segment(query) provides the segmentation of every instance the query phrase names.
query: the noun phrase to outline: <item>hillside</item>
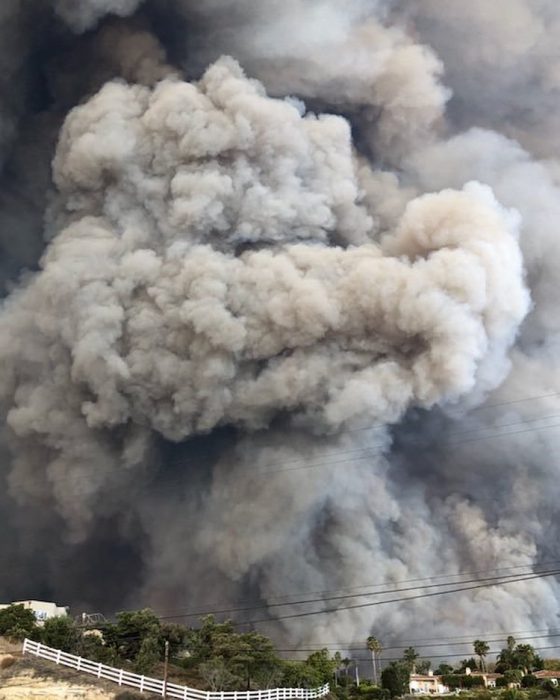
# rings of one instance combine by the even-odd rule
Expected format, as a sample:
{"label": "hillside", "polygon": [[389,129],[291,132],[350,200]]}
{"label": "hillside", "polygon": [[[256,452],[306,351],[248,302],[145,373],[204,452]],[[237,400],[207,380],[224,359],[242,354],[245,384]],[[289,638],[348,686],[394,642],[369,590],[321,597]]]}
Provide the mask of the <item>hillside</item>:
{"label": "hillside", "polygon": [[12,644],[0,637],[0,700],[31,700],[38,697],[42,700],[68,700],[72,699],[93,700],[114,700],[120,691],[113,684],[88,678],[78,672],[31,657],[21,655],[21,645]]}

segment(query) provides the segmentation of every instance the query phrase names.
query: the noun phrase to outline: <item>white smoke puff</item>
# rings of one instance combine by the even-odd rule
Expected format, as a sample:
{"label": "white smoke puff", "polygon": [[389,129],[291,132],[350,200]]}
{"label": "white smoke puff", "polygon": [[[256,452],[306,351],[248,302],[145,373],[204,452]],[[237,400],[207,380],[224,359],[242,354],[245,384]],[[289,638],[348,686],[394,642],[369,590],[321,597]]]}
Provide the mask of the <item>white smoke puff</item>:
{"label": "white smoke puff", "polygon": [[501,202],[508,206],[515,206],[522,215],[520,243],[531,284],[534,308],[523,329],[525,341],[539,346],[545,341],[552,342],[560,330],[560,316],[552,289],[558,284],[560,247],[555,223],[560,215],[560,187],[548,162],[536,161],[514,141],[494,132],[480,129],[472,129],[467,132],[420,150],[409,159],[408,167],[423,190],[432,190],[446,183],[457,188],[474,178],[490,185]]}
{"label": "white smoke puff", "polygon": [[386,13],[382,3],[353,2],[342,5],[331,0],[314,3],[296,0],[280,4],[270,1],[260,3],[257,11],[253,2],[242,2],[236,5],[235,19],[227,10],[230,3],[226,0],[203,4],[177,0],[176,6],[184,13],[190,28],[200,22],[206,32],[210,29],[213,39],[210,45],[202,36],[196,52],[187,58],[187,66],[195,69],[224,53],[232,54],[253,75],[260,79],[273,95],[293,94],[354,116],[354,121],[365,131],[374,155],[393,164],[414,145],[431,137],[433,127],[441,118],[450,92],[438,82],[444,66],[428,46],[414,43],[398,26],[386,27],[382,21]]}
{"label": "white smoke puff", "polygon": [[80,33],[92,27],[104,16],[108,14],[116,15],[120,17],[125,17],[133,14],[143,0],[55,0],[55,10],[75,32]]}
{"label": "white smoke puff", "polygon": [[[38,441],[51,455],[47,470],[60,510],[82,528],[120,451],[130,442],[128,431],[115,452],[102,433],[121,425],[154,430],[175,441],[228,422],[253,428],[266,425],[278,412],[286,410],[331,427],[367,417],[395,422],[410,405],[428,406],[457,397],[476,386],[478,366],[490,355],[504,355],[529,304],[514,234],[518,219],[498,206],[489,189],[473,183],[462,192],[446,191],[410,202],[394,235],[386,238],[381,249],[371,243],[346,249],[322,245],[329,240],[366,240],[371,220],[360,205],[347,123],[336,117],[304,117],[292,104],[267,98],[261,86],[247,79],[230,59],[211,67],[198,86],[166,80],[153,89],[112,82],[68,117],[54,163],[64,219],[74,221],[54,239],[42,262],[42,271],[5,307],[0,351],[2,398],[11,431],[33,452]],[[274,244],[272,250],[249,250],[237,258],[230,254],[240,240]],[[100,460],[105,466],[85,489],[81,475]],[[310,239],[313,245],[293,244],[293,239]]]}
{"label": "white smoke puff", "polygon": [[[154,92],[116,83],[108,84],[86,107],[74,109],[66,124],[54,164],[55,181],[71,212],[102,214],[127,237],[145,235],[155,238],[148,228],[155,227],[166,241],[214,239],[220,247],[261,240],[270,241],[286,238],[327,240],[335,234],[345,240],[364,242],[371,225],[368,215],[357,203],[358,191],[351,155],[350,133],[346,121],[334,117],[302,118],[299,109],[290,102],[268,100],[259,85],[246,79],[235,62],[223,59],[208,71],[198,87],[183,82],[162,82]],[[108,176],[113,183],[105,185]]]}
{"label": "white smoke puff", "polygon": [[474,0],[468,3],[455,2],[441,3],[435,0],[419,3],[400,3],[400,10],[414,22],[416,34],[431,45],[444,62],[446,69],[446,81],[453,90],[454,96],[450,111],[452,119],[462,127],[476,125],[494,128],[521,141],[524,146],[544,158],[560,154],[560,144],[556,112],[559,96],[560,60],[555,42],[560,24],[560,7],[556,0],[498,0],[490,4],[482,0]]}

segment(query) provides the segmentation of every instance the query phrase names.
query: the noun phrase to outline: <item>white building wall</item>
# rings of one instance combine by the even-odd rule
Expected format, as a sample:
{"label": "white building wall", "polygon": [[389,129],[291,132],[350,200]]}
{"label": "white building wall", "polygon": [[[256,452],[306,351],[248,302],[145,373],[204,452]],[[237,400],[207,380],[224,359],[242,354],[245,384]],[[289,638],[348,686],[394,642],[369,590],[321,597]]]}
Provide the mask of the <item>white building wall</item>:
{"label": "white building wall", "polygon": [[62,616],[67,616],[69,610],[65,607],[59,606],[52,602],[32,600],[26,600],[24,601],[14,601],[13,603],[0,605],[0,608],[10,607],[8,605],[23,605],[24,608],[32,610],[36,618],[39,623],[43,622],[47,619]]}

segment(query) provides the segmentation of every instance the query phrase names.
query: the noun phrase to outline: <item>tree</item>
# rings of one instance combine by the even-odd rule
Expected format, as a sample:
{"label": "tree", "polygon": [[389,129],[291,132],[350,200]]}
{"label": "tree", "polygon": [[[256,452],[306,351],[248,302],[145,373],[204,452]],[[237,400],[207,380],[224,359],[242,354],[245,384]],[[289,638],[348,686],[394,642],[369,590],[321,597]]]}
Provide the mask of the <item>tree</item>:
{"label": "tree", "polygon": [[[246,676],[246,689],[250,690],[252,677],[256,675],[270,674],[273,670],[279,666],[279,661],[272,643],[268,638],[255,632],[249,632],[241,634],[234,633],[221,636],[215,643],[215,653],[223,657],[230,671],[239,676]],[[331,665],[329,680],[331,677],[334,669]]]}
{"label": "tree", "polygon": [[36,619],[33,611],[20,604],[8,606],[0,610],[0,636],[4,636],[15,639],[22,639],[33,635],[36,630]]}
{"label": "tree", "polygon": [[155,667],[160,659],[160,650],[157,636],[146,636],[142,641],[134,662],[134,667],[136,672],[142,674],[149,674]]}
{"label": "tree", "polygon": [[374,636],[369,636],[367,639],[367,647],[370,652],[372,657],[373,675],[373,679],[375,683],[379,683],[379,656],[382,650],[382,645],[380,641]]}
{"label": "tree", "polygon": [[338,685],[338,673],[340,669],[342,666],[342,657],[341,653],[338,651],[334,654],[333,659],[335,663],[335,684]]}
{"label": "tree", "polygon": [[161,629],[160,622],[156,615],[148,609],[138,611],[121,612],[117,614],[115,623],[106,627],[104,631],[104,636],[107,646],[113,648],[121,658],[135,662],[145,638],[158,640]]}
{"label": "tree", "polygon": [[496,672],[501,673],[509,669],[514,668],[515,664],[514,657],[514,652],[516,641],[514,637],[510,635],[507,638],[506,643],[506,647],[501,650],[497,657]]}
{"label": "tree", "polygon": [[386,689],[390,692],[391,698],[402,696],[409,692],[410,670],[407,662],[392,662],[384,669],[381,675],[381,679],[382,687]]}
{"label": "tree", "polygon": [[514,653],[514,657],[517,668],[523,669],[525,674],[532,669],[536,656],[534,648],[528,644],[520,644],[516,646]]}
{"label": "tree", "polygon": [[528,671],[541,668],[543,664],[543,660],[537,655],[533,647],[528,644],[519,644],[515,646],[515,639],[512,637],[508,637],[506,648],[502,649],[498,657],[498,662],[496,666],[496,671],[500,673],[504,673],[509,670],[522,669],[526,675]]}
{"label": "tree", "polygon": [[477,668],[477,663],[476,658],[472,657],[468,659],[463,659],[460,664],[458,672],[461,673],[465,673],[466,669],[468,668],[472,670]]}
{"label": "tree", "polygon": [[480,640],[475,640],[473,643],[474,652],[480,658],[480,663],[479,667],[481,671],[486,672],[486,667],[485,658],[490,648],[487,642]]}
{"label": "tree", "polygon": [[453,670],[453,668],[450,664],[444,663],[440,663],[440,665],[434,671],[435,675],[442,675],[440,676],[452,674]]}
{"label": "tree", "polygon": [[419,655],[413,647],[410,646],[404,650],[403,654],[403,658],[405,662],[408,667],[410,673],[416,673],[416,660],[418,659]]}
{"label": "tree", "polygon": [[431,667],[431,661],[427,660],[422,660],[416,664],[416,669],[418,673],[423,674],[427,674],[429,671]]}
{"label": "tree", "polygon": [[39,635],[41,643],[60,650],[67,653],[76,653],[80,641],[81,633],[76,627],[72,619],[66,616],[60,616],[47,619],[39,630]]}
{"label": "tree", "polygon": [[201,619],[202,624],[199,629],[191,629],[187,631],[185,640],[186,646],[195,662],[207,660],[215,656],[217,647],[226,638],[235,634],[234,626],[230,620],[223,623],[217,623],[213,615],[207,615]]}
{"label": "tree", "polygon": [[328,649],[322,649],[311,654],[306,660],[306,664],[316,671],[319,680],[319,684],[323,684],[330,681],[334,672],[336,662],[330,655]]}
{"label": "tree", "polygon": [[222,691],[241,685],[241,679],[230,671],[222,657],[216,657],[204,662],[199,665],[199,672],[201,676],[208,684],[212,691]]}

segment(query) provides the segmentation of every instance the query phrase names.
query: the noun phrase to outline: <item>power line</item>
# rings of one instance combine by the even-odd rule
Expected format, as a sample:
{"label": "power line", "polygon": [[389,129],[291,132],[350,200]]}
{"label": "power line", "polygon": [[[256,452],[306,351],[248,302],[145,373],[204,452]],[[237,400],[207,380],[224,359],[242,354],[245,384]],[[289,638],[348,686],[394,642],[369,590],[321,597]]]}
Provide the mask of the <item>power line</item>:
{"label": "power line", "polygon": [[552,576],[556,576],[560,575],[560,570],[538,573],[532,575],[522,576],[509,580],[500,581],[492,583],[482,583],[470,586],[458,587],[454,589],[419,594],[412,596],[395,598],[386,600],[355,604],[331,608],[315,611],[307,611],[268,618],[249,620],[243,623],[239,622],[236,624],[254,624],[267,623],[318,615],[336,613],[345,610],[359,609],[363,608],[421,599],[471,590],[532,580]]}
{"label": "power line", "polygon": [[[452,573],[444,573],[426,577],[419,577],[382,582],[370,582],[351,587],[343,587],[332,589],[325,589],[321,591],[298,591],[268,598],[265,605],[261,605],[259,600],[259,607],[268,607],[274,600],[283,600],[290,597],[305,595],[325,596],[331,593],[338,593],[366,588],[386,586],[396,586],[411,583],[421,583],[427,581],[436,581],[443,578],[475,576],[492,573],[497,574],[501,572],[514,571],[527,568],[553,566],[560,564],[560,559],[547,560],[536,563],[532,562],[522,565],[474,570]],[[212,614],[205,612],[194,612],[188,608],[175,608],[168,610],[160,611],[159,616],[161,620],[165,615],[172,617],[171,613],[188,613],[190,617],[200,614]],[[228,603],[215,602],[205,604],[204,607],[213,609],[212,612],[217,613],[217,607],[223,607]],[[237,607],[247,603],[257,602],[253,599],[246,598],[232,604]],[[441,585],[458,584],[462,581],[450,581]],[[534,571],[518,572],[525,574],[538,572]]]}
{"label": "power line", "polygon": [[[257,477],[273,475],[284,473],[329,467],[360,462],[384,454],[385,443],[375,443],[366,447],[341,450],[331,453],[326,461],[314,462],[314,463],[280,469],[269,468],[291,463],[296,464],[303,462],[304,458],[266,464],[267,469],[252,470],[252,477]],[[560,414],[552,414],[550,415],[504,424],[493,427],[499,431],[485,435],[491,428],[479,428],[474,430],[458,431],[449,433],[452,437],[472,434],[480,436],[461,440],[449,440],[437,443],[437,447],[445,447],[500,438],[530,432],[537,432],[550,429],[560,428],[560,423],[554,423],[550,425],[527,427],[517,431],[511,430],[504,431],[503,428],[512,428],[551,419],[559,418]],[[407,445],[424,445],[423,441],[418,438],[408,441]],[[346,455],[353,455],[355,452],[355,456],[332,460],[328,458]],[[178,479],[170,483],[181,483],[181,479]]]}
{"label": "power line", "polygon": [[[380,591],[371,591],[367,592],[305,599],[301,600],[262,604],[257,606],[237,607],[228,608],[217,610],[200,610],[176,615],[160,616],[160,619],[168,619],[180,617],[194,617],[212,614],[224,614],[266,609],[289,606],[302,605],[313,603],[347,599],[360,597],[385,595],[393,593],[399,593],[419,590],[419,588],[425,589],[440,588],[459,584],[463,585],[468,583],[493,581],[501,583],[506,583],[510,579],[516,580],[520,574],[512,574],[508,576],[495,576],[484,578],[473,578],[460,581],[444,582],[425,585],[420,587],[414,586],[403,588],[396,588]],[[551,575],[550,571],[532,572],[534,574]],[[560,573],[560,570],[555,570],[556,573]]]}
{"label": "power line", "polygon": [[[417,646],[419,649],[429,645],[424,642],[435,642],[443,640],[436,645],[472,644],[473,639],[484,639],[491,642],[500,641],[509,636],[514,636],[517,642],[534,638],[543,638],[557,636],[557,632],[560,632],[560,628],[549,628],[541,630],[516,630],[508,631],[502,630],[494,632],[474,632],[464,636],[458,636],[411,638],[407,639],[397,638],[402,646],[384,646],[383,650],[402,648],[407,648],[410,646]],[[356,640],[350,642],[336,641],[337,642],[312,643],[308,643],[315,648],[308,650],[315,651],[318,649],[327,648],[364,649],[363,645],[359,647],[355,646]],[[490,637],[497,637],[497,639],[487,639]],[[518,636],[520,635],[532,635],[530,636]],[[537,634],[537,632],[542,632],[542,634]]]}
{"label": "power line", "polygon": [[[503,641],[510,633],[505,632],[499,639],[489,639],[483,635],[471,635],[470,641],[452,642],[439,642],[424,644],[417,644],[413,646],[418,650],[435,647],[448,646],[468,646],[472,647],[473,639],[483,639],[487,642],[492,643]],[[277,648],[277,651],[284,652],[314,652],[325,648],[329,650],[335,650],[343,648],[349,651],[365,651],[365,646],[349,646],[344,644],[332,645],[319,645],[315,648],[307,647],[283,648]],[[545,634],[517,637],[515,642],[522,642],[537,639],[560,637],[560,633]],[[390,651],[403,650],[409,648],[413,644],[404,644],[400,645],[395,645],[383,646],[382,652]]]}
{"label": "power line", "polygon": [[[476,412],[488,409],[531,401],[560,396],[559,392],[551,393],[533,397],[529,397],[477,407],[471,410],[467,415],[467,417]],[[362,428],[344,430],[340,432],[327,434],[326,437],[339,437],[357,432],[364,432],[370,430],[375,430],[387,427],[388,423],[375,423],[370,426]],[[352,452],[362,452],[370,450],[371,448],[384,447],[383,443],[379,443],[368,447],[358,448],[351,450],[343,450],[331,453],[331,457]],[[529,419],[496,427],[506,427],[516,425],[524,425],[528,423],[559,416],[555,415],[538,418]],[[267,467],[273,467],[288,464],[296,464],[302,461],[301,457],[268,464]],[[468,431],[459,431],[451,432],[450,435],[461,435],[488,429],[484,428]],[[292,469],[286,469],[284,470],[274,470],[274,473],[280,473],[284,471],[292,471]],[[177,465],[181,462],[177,460],[172,464]],[[313,466],[307,466],[301,468],[316,468]],[[267,470],[258,473],[272,473]],[[418,444],[422,444],[420,440]]]}

